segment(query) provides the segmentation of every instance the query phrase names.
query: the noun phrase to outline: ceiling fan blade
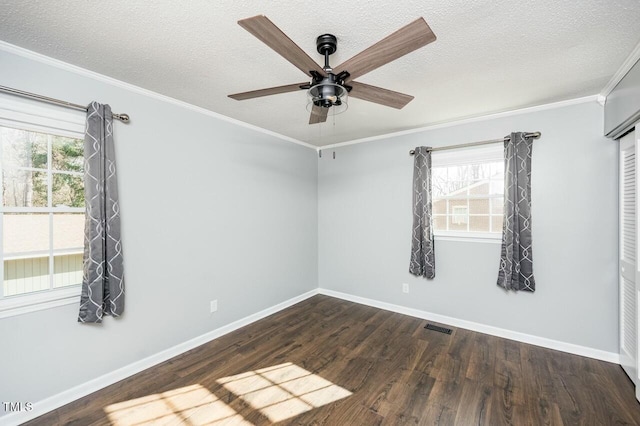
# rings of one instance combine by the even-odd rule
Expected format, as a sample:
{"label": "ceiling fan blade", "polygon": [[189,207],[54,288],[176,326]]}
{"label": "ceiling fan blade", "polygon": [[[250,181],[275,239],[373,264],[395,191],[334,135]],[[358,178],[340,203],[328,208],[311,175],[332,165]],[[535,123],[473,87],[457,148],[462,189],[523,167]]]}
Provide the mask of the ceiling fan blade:
{"label": "ceiling fan blade", "polygon": [[349,96],[367,101],[376,103],[398,109],[402,109],[406,105],[415,98],[413,96],[374,86],[354,81],[352,81],[348,84],[352,86],[352,90],[349,92]]}
{"label": "ceiling fan blade", "polygon": [[231,98],[237,100],[243,100],[266,96],[283,93],[291,92],[301,90],[301,85],[310,84],[308,82],[304,82],[300,83],[280,86],[257,90],[256,90],[228,95]]}
{"label": "ceiling fan blade", "polygon": [[267,45],[287,60],[306,74],[311,76],[310,70],[318,71],[323,77],[325,74],[323,68],[310,57],[296,44],[264,15],[259,15],[254,17],[239,20],[238,24]]}
{"label": "ceiling fan blade", "polygon": [[343,71],[348,71],[350,75],[345,81],[350,81],[359,77],[375,69],[407,54],[436,40],[436,36],[422,17],[386,37],[377,43],[366,49],[335,68],[337,74]]}
{"label": "ceiling fan blade", "polygon": [[328,108],[321,107],[313,105],[312,111],[310,115],[309,124],[315,124],[325,122],[327,121]]}

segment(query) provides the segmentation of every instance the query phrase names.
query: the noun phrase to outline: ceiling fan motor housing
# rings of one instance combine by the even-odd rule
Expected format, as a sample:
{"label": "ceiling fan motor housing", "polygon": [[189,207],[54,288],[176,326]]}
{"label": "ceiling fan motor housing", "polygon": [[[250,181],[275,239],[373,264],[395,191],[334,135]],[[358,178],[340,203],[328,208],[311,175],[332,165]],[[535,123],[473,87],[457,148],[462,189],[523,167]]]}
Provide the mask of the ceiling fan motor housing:
{"label": "ceiling fan motor housing", "polygon": [[324,34],[317,37],[316,41],[317,51],[324,56],[325,60],[324,68],[326,77],[315,71],[310,71],[313,79],[309,87],[309,95],[312,99],[313,104],[319,107],[328,108],[335,106],[339,106],[343,104],[342,100],[347,94],[351,87],[344,85],[344,79],[350,75],[345,71],[337,75],[332,72],[333,71],[329,63],[329,56],[337,51],[337,38],[331,34]]}

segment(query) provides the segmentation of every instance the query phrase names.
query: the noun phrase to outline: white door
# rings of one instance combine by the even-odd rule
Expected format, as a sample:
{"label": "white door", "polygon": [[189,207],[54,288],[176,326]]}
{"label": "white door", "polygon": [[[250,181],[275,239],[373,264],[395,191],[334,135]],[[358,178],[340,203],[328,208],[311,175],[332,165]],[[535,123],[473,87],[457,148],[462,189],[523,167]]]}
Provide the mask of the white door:
{"label": "white door", "polygon": [[637,386],[638,381],[637,370],[637,332],[638,328],[637,311],[636,271],[637,255],[637,171],[638,157],[634,131],[620,139],[620,194],[619,198],[620,228],[620,245],[619,249],[620,257],[619,293],[620,301],[620,361],[623,368]]}

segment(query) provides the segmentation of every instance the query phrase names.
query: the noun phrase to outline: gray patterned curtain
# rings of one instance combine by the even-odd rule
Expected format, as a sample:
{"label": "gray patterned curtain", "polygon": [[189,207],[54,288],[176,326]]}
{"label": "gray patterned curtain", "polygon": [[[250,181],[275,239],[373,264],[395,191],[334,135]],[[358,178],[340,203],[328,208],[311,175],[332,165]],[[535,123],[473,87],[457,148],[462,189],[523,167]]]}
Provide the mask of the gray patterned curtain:
{"label": "gray patterned curtain", "polygon": [[432,227],[432,202],[431,179],[431,153],[430,148],[424,147],[416,147],[414,155],[413,196],[413,231],[411,257],[409,271],[412,274],[429,278],[434,278],[435,274],[434,241]]}
{"label": "gray patterned curtain", "polygon": [[124,284],[122,248],[120,234],[120,212],[116,176],[116,170],[112,129],[112,114],[109,106],[93,102],[88,107],[84,146],[84,172],[85,202],[86,206],[82,290],[78,321],[85,323],[101,323],[103,315],[121,316],[124,309]]}
{"label": "gray patterned curtain", "polygon": [[518,132],[510,134],[510,140],[506,142],[504,150],[505,162],[504,214],[501,255],[497,285],[507,290],[535,292],[535,285],[532,262],[531,201],[531,166],[533,138],[526,138],[524,133]]}

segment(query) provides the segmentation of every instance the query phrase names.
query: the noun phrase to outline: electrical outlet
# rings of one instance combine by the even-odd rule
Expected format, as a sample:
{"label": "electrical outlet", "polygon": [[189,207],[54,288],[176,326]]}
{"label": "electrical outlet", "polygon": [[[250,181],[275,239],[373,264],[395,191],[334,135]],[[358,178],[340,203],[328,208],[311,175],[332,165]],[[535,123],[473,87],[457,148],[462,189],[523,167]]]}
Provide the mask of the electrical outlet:
{"label": "electrical outlet", "polygon": [[212,313],[217,311],[218,307],[218,301],[216,300],[212,300],[210,303],[210,312]]}
{"label": "electrical outlet", "polygon": [[407,283],[403,283],[402,285],[402,289],[403,293],[409,293],[409,284]]}

